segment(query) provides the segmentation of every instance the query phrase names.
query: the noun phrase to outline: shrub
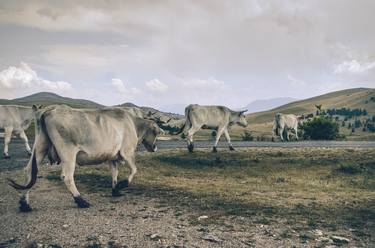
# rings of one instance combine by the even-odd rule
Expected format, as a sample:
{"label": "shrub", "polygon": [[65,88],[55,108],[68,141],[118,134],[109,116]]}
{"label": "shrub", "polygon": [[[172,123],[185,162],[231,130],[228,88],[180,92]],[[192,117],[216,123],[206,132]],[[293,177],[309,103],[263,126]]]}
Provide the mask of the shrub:
{"label": "shrub", "polygon": [[358,174],[363,172],[364,170],[364,168],[358,165],[346,164],[341,164],[337,170],[339,172],[347,174]]}
{"label": "shrub", "polygon": [[303,132],[304,130],[303,136],[305,139],[320,140],[332,140],[337,138],[339,134],[339,125],[331,120],[327,118],[323,117],[315,117],[315,118],[304,123],[302,126]]}
{"label": "shrub", "polygon": [[241,136],[243,141],[252,141],[254,140],[254,136],[252,135],[251,131],[246,130]]}
{"label": "shrub", "polygon": [[183,139],[186,139],[186,134],[185,133],[181,133],[180,137]]}

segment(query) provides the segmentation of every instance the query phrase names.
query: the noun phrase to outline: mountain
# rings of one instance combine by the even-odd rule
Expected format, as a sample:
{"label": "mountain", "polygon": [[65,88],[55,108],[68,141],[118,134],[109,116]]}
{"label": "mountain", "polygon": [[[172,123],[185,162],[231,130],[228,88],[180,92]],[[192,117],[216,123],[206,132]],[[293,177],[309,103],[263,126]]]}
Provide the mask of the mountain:
{"label": "mountain", "polygon": [[13,104],[16,105],[24,105],[26,106],[39,105],[65,104],[72,107],[77,108],[93,108],[104,107],[104,106],[95,102],[87,100],[81,99],[76,99],[65,97],[60,96],[56,94],[48,92],[42,92],[34,94],[28,96],[14,99],[10,100],[4,99],[0,99],[0,104],[5,105]]}
{"label": "mountain", "polygon": [[287,114],[294,114],[299,115],[304,114],[315,113],[316,109],[315,105],[319,105],[322,104],[322,109],[343,108],[341,107],[352,108],[359,108],[366,109],[370,115],[375,115],[375,102],[370,98],[375,96],[375,89],[367,88],[355,88],[345,90],[337,91],[322,95],[310,98],[289,103],[270,110],[257,113],[249,114],[247,118],[250,123],[263,123],[272,121],[275,113],[279,112]]}
{"label": "mountain", "polygon": [[179,119],[183,118],[183,115],[178,114],[174,113],[161,111],[151,107],[143,106],[138,106],[132,103],[128,102],[121,104],[115,106],[118,107],[136,107],[140,108],[146,112],[157,113],[158,116],[165,120],[167,120],[171,118],[174,119]]}
{"label": "mountain", "polygon": [[248,113],[253,113],[262,111],[269,110],[288,103],[292,102],[297,100],[298,99],[287,97],[282,97],[278,98],[266,99],[256,100],[248,104],[244,109],[248,109]]}

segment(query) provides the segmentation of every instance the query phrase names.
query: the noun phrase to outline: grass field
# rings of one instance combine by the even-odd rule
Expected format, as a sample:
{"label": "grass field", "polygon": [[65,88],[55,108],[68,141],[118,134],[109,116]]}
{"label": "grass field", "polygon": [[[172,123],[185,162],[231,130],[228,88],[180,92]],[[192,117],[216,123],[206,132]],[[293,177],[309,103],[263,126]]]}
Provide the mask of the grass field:
{"label": "grass field", "polygon": [[[190,218],[191,224],[195,224],[197,217],[202,214],[211,216],[206,221],[220,223],[221,219],[233,216],[240,216],[251,219],[251,223],[269,225],[278,230],[277,238],[288,239],[296,232],[301,241],[315,240],[312,230],[320,229],[325,234],[338,234],[352,239],[351,245],[367,246],[374,243],[375,191],[375,149],[335,149],[301,148],[284,149],[280,148],[254,148],[244,149],[234,153],[224,152],[213,154],[207,151],[200,151],[190,154],[180,150],[162,151],[156,154],[142,153],[137,158],[139,171],[130,189],[130,194],[135,191],[158,199],[161,206],[171,205],[192,209],[194,214]],[[75,175],[78,187],[84,187],[88,192],[109,191],[111,179],[108,167],[80,167]],[[58,172],[52,172],[47,178],[56,181],[59,177]],[[125,172],[123,168],[119,174],[124,178]]]}

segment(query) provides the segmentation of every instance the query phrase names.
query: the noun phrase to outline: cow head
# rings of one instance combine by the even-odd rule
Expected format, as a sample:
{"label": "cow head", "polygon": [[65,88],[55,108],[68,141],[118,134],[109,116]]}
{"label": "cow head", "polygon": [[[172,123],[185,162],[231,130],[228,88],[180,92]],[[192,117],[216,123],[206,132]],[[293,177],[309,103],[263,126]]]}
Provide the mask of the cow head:
{"label": "cow head", "polygon": [[247,117],[243,114],[248,111],[246,110],[242,110],[244,111],[235,112],[233,117],[233,114],[232,117],[232,121],[230,121],[234,124],[237,124],[243,127],[246,127],[248,124],[246,118]]}
{"label": "cow head", "polygon": [[157,151],[156,140],[158,135],[163,134],[164,134],[164,131],[158,127],[158,126],[155,122],[151,121],[147,121],[146,128],[144,134],[142,138],[142,143],[145,147],[147,151],[151,152],[155,152]]}

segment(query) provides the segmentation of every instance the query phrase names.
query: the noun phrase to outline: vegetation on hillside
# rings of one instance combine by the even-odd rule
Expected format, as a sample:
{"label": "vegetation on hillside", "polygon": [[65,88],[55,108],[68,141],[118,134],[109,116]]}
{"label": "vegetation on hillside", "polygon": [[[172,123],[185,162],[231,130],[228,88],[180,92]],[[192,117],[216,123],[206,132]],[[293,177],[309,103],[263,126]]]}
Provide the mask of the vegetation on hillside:
{"label": "vegetation on hillside", "polygon": [[305,121],[301,127],[303,131],[303,135],[304,139],[321,140],[332,140],[336,139],[339,135],[339,127],[338,123],[333,121],[329,118],[323,117],[316,117],[311,120]]}

